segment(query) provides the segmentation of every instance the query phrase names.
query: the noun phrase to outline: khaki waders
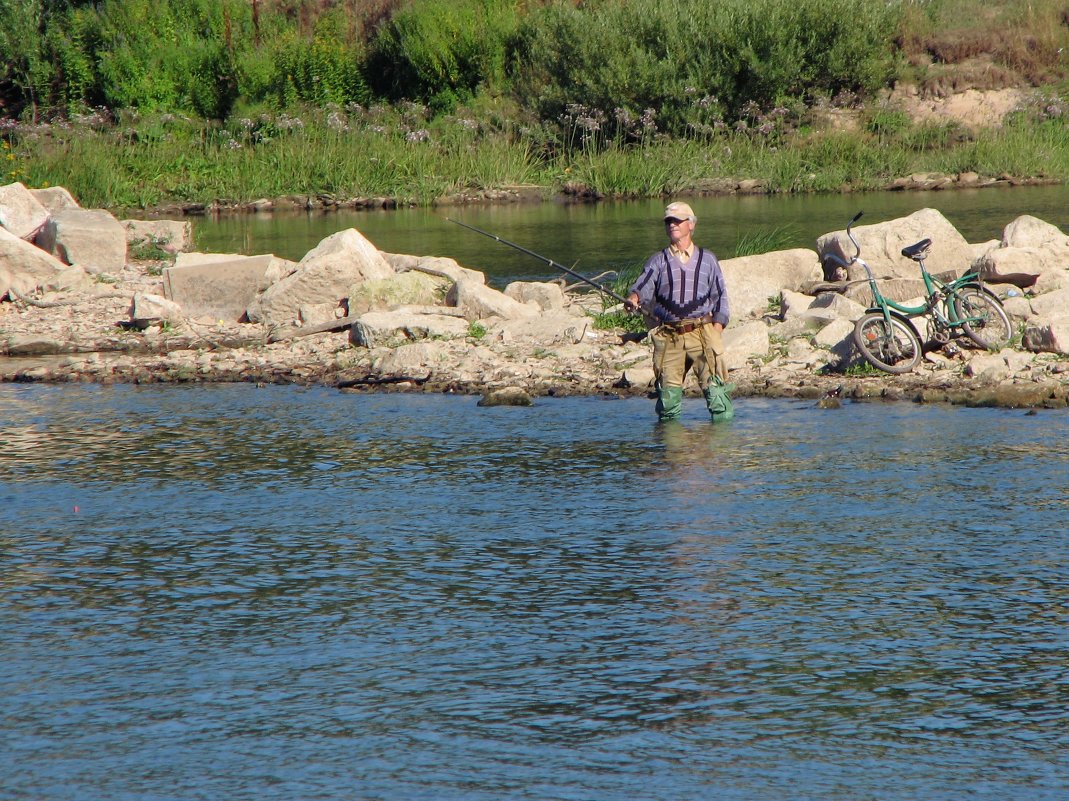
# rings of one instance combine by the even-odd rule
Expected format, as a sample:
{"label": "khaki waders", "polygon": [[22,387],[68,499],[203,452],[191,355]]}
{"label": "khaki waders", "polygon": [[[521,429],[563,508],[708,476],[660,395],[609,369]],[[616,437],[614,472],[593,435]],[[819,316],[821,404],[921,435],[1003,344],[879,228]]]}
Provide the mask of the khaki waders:
{"label": "khaki waders", "polygon": [[675,324],[668,323],[652,330],[653,362],[658,392],[656,408],[661,421],[675,420],[681,416],[684,381],[688,371],[693,371],[706,399],[706,404],[714,422],[728,421],[733,418],[733,407],[727,392],[734,387],[727,383],[727,369],[722,341],[722,333],[710,322],[683,321]]}

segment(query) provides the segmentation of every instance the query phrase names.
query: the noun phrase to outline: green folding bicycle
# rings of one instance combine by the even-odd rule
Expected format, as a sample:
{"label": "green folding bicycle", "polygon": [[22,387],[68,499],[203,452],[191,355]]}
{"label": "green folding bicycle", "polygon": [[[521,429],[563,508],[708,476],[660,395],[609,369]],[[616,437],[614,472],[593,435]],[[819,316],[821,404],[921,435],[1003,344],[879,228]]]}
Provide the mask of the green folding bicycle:
{"label": "green folding bicycle", "polygon": [[[847,262],[833,253],[826,255],[846,268],[857,263],[865,269],[874,302],[855,323],[853,340],[863,357],[876,368],[892,374],[908,373],[916,367],[923,354],[922,341],[944,344],[954,337],[963,334],[982,349],[995,350],[1005,345],[1013,335],[1012,325],[998,298],[984,286],[978,272],[971,271],[947,283],[927,271],[924,260],[933,242],[929,238],[901,249],[902,254],[918,263],[925,288],[924,303],[918,306],[906,306],[883,297],[869,264],[860,258],[861,249],[851,229],[864,213],[860,212],[847,224],[846,232],[856,252]],[[922,317],[928,318],[923,340],[913,321]]]}

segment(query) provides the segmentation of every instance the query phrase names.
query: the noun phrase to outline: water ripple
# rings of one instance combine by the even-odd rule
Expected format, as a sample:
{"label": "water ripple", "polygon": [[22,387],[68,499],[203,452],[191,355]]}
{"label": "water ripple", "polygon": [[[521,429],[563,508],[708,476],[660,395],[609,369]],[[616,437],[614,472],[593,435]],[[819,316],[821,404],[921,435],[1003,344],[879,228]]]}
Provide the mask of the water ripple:
{"label": "water ripple", "polygon": [[[849,404],[831,415],[791,402],[745,401],[733,426],[712,428],[694,412],[679,427],[656,427],[646,403],[569,399],[518,409],[478,410],[470,397],[345,396],[324,389],[0,387],[4,448],[0,455],[0,519],[3,727],[10,745],[0,762],[11,797],[147,799],[196,798],[629,799],[740,799],[1061,799],[1069,772],[1069,561],[1062,523],[1069,458],[1047,444],[1067,433],[1069,416],[1052,412],[1036,420],[1005,411]],[[960,434],[988,431],[988,445]]]}

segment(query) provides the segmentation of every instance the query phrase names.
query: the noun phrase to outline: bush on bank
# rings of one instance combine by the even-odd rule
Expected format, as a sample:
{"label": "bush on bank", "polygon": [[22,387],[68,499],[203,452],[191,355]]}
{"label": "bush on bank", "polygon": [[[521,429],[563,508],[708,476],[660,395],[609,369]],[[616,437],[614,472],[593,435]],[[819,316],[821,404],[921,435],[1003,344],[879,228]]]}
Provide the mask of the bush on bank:
{"label": "bush on bank", "polygon": [[579,5],[569,2],[520,3],[513,0],[410,0],[387,7],[376,24],[365,25],[368,3],[293,3],[239,0],[104,0],[100,3],[0,0],[0,57],[4,62],[0,93],[6,106],[16,111],[92,107],[195,114],[210,119],[225,119],[235,104],[273,102],[280,111],[295,103],[366,103],[372,98],[418,100],[446,112],[483,90],[514,93],[521,106],[551,121],[571,102],[610,111],[618,107],[638,116],[649,106],[659,109],[666,132],[682,133],[689,103],[711,97],[710,111],[731,118],[749,101],[763,106],[816,93],[874,90],[893,74],[893,41],[901,4],[875,0],[597,0]]}
{"label": "bush on bank", "polygon": [[641,117],[648,108],[657,110],[659,130],[676,136],[745,118],[749,107],[768,109],[794,101],[809,101],[846,92],[873,92],[889,80],[894,70],[893,40],[899,5],[878,0],[748,0],[635,0],[584,5],[554,4],[530,13],[519,30],[515,49],[514,90],[522,105],[536,110],[540,119],[557,120],[574,103],[594,109],[595,115],[585,133],[606,129],[610,141],[630,135],[625,121]]}
{"label": "bush on bank", "polygon": [[[898,176],[927,170],[1066,179],[1064,83],[998,131],[971,132],[954,125],[913,125],[903,110],[872,102],[876,92],[899,76],[935,90],[952,88],[953,74],[1016,85],[1025,80],[1061,81],[1069,66],[1069,13],[1055,0],[1006,0],[985,5],[981,12],[968,0],[589,0],[228,0],[0,0],[0,138],[5,142],[6,178],[36,185],[63,183],[87,204],[114,207],[328,193],[340,198],[384,196],[421,204],[442,196],[532,182],[556,191],[643,197],[700,188],[709,177],[756,178],[768,192],[882,187]],[[845,108],[862,120],[857,130],[829,131],[820,121],[826,108]]]}

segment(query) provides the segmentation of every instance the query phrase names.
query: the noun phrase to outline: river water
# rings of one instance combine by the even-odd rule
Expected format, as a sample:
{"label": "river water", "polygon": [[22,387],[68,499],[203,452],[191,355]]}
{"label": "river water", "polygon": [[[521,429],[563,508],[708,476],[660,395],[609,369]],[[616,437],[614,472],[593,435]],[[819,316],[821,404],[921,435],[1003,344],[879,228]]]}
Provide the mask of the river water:
{"label": "river water", "polygon": [[[355,226],[380,249],[388,252],[453,257],[464,265],[483,271],[491,284],[500,286],[510,280],[543,280],[561,275],[553,267],[447,221],[451,217],[494,234],[591,277],[639,263],[665,242],[661,216],[665,203],[659,199],[591,204],[540,203],[450,208],[236,215],[196,220],[194,230],[197,246],[205,251],[253,254],[271,253],[297,261],[327,235]],[[891,192],[790,196],[707,197],[690,199],[699,221],[694,238],[724,258],[733,257],[739,238],[774,232],[785,236],[785,246],[814,248],[817,236],[839,229],[859,210],[866,212],[861,225],[902,217],[924,208],[937,208],[973,244],[1001,238],[1004,227],[1022,214],[1032,215],[1069,232],[1069,185],[918,192]],[[940,270],[960,269],[968,265],[929,265]]]}
{"label": "river water", "polygon": [[697,400],[687,404],[682,424],[661,427],[646,399],[542,398],[531,408],[479,408],[471,396],[342,393],[328,388],[200,386],[0,386],[0,732],[0,798],[42,801],[112,801],[349,799],[663,801],[1058,800],[1069,798],[1069,453],[1069,413],[855,402],[823,411],[808,401],[739,399],[735,422],[713,428]]}

